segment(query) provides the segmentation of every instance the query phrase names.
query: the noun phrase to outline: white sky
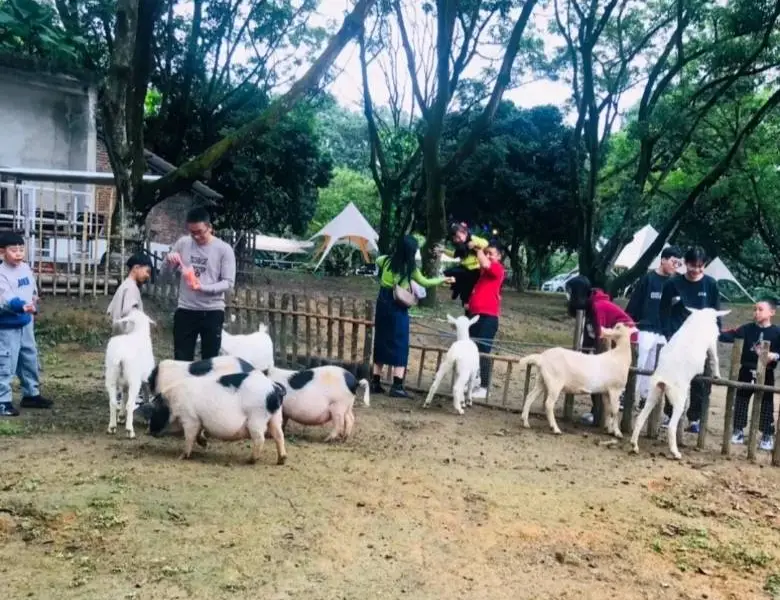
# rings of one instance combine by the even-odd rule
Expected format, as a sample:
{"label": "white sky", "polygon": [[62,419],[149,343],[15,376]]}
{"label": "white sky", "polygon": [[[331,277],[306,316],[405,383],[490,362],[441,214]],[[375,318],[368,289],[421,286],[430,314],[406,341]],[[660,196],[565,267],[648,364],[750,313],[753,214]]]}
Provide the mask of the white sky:
{"label": "white sky", "polygon": [[[342,71],[328,89],[344,106],[358,111],[362,110],[362,87],[359,58],[359,51],[357,43],[353,42],[344,49],[332,69],[333,74]],[[508,90],[504,93],[504,98],[512,101],[517,105],[524,108],[547,104],[553,104],[565,110],[564,104],[571,98],[571,87],[564,81],[554,81],[547,79],[528,82],[516,88]],[[334,29],[340,26],[344,15],[352,5],[352,0],[322,0],[317,15],[310,20],[312,24],[321,26],[330,23]],[[378,105],[388,104],[388,91],[381,70],[372,64],[369,68],[370,87],[374,103]],[[547,20],[553,17],[552,8],[544,8],[537,5],[531,19],[539,29],[547,27]],[[620,106],[621,112],[629,108],[641,98],[641,89],[633,89],[625,93],[621,99]],[[410,83],[405,58],[401,56],[398,63],[403,67],[400,71],[399,86],[410,90]],[[549,51],[563,41],[558,36],[544,32],[543,38]],[[475,75],[486,61],[479,62],[477,56],[467,74]],[[567,120],[572,121],[575,115],[569,114]],[[521,61],[523,57],[519,55],[517,60]],[[435,39],[431,39],[431,44],[435,43]]]}

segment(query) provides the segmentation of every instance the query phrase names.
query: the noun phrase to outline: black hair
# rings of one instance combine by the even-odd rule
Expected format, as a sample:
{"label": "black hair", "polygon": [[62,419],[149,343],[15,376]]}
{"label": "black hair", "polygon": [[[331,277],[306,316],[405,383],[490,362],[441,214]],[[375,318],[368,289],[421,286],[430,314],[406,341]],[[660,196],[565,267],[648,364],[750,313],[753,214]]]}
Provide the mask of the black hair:
{"label": "black hair", "polygon": [[758,299],[759,304],[760,303],[762,302],[768,304],[769,306],[772,310],[776,310],[777,306],[777,301],[774,297],[768,296],[764,297],[762,297]]}
{"label": "black hair", "polygon": [[567,281],[565,287],[569,295],[567,306],[567,311],[570,316],[575,317],[578,310],[584,310],[588,313],[591,309],[591,296],[593,289],[588,277],[578,275]]}
{"label": "black hair", "polygon": [[211,224],[211,219],[210,215],[208,211],[205,207],[201,206],[195,206],[188,211],[186,218],[186,223],[191,224],[198,223],[202,223]]}
{"label": "black hair", "polygon": [[702,264],[706,263],[707,257],[706,251],[700,246],[690,247],[685,253],[684,258],[685,263],[696,263],[701,262]]}
{"label": "black hair", "polygon": [[150,268],[154,267],[150,258],[147,254],[143,253],[138,253],[129,257],[126,264],[128,270],[132,270],[136,266],[146,266]]}
{"label": "black hair", "polygon": [[454,222],[450,224],[450,235],[454,235],[461,231],[468,233],[468,227],[464,223],[458,222]]}
{"label": "black hair", "polygon": [[682,258],[683,255],[681,250],[678,246],[674,245],[670,245],[662,250],[661,255],[661,259],[678,258]]}
{"label": "black hair", "polygon": [[400,276],[402,280],[409,281],[416,267],[416,255],[418,248],[418,242],[412,235],[407,235],[399,239],[390,260],[390,270],[395,274]]}
{"label": "black hair", "polygon": [[5,248],[9,246],[24,246],[25,242],[24,238],[20,233],[12,231],[4,231],[0,233],[0,248]]}

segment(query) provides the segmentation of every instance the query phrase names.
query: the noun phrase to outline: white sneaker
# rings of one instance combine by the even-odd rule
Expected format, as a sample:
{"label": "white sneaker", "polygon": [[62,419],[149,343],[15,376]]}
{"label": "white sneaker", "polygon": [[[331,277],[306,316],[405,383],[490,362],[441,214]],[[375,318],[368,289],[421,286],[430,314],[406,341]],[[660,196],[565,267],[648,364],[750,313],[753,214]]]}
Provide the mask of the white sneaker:
{"label": "white sneaker", "polygon": [[774,447],[774,443],[773,436],[764,434],[762,437],[759,444],[759,449],[766,451],[772,451]]}
{"label": "white sneaker", "polygon": [[669,425],[670,421],[670,417],[665,415],[664,416],[663,421],[660,427],[662,428],[660,429],[667,429]]}
{"label": "white sneaker", "polygon": [[472,398],[475,399],[479,400],[486,399],[487,397],[487,392],[486,388],[480,387],[479,387],[472,392]]}
{"label": "white sneaker", "polygon": [[586,425],[593,425],[594,423],[594,416],[593,414],[589,412],[590,413],[586,413],[581,416],[581,423],[585,424]]}

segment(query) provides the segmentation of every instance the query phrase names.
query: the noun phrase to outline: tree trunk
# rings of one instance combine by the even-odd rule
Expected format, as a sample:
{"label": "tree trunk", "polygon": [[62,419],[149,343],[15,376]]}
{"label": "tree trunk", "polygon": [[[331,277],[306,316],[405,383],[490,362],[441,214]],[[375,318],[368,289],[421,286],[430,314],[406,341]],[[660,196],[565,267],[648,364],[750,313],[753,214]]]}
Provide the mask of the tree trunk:
{"label": "tree trunk", "polygon": [[[439,137],[431,134],[426,134],[423,144],[423,160],[426,173],[426,221],[427,229],[426,242],[421,251],[423,270],[428,277],[437,273],[439,268],[439,258],[434,251],[435,246],[444,241],[446,234],[445,190],[439,158]],[[432,307],[436,302],[436,288],[430,288],[422,304]]]}
{"label": "tree trunk", "polygon": [[294,106],[303,96],[317,85],[346,45],[360,32],[364,19],[376,0],[358,0],[353,10],[345,19],[340,29],[331,39],[324,51],[303,76],[292,85],[288,92],[274,100],[269,107],[254,119],[207,149],[198,156],[183,164],[154,183],[143,186],[141,196],[138,201],[138,208],[145,215],[157,203],[188,187],[206,171],[212,168],[229,152],[264,134],[276,125]]}
{"label": "tree trunk", "polygon": [[400,205],[400,191],[394,185],[386,184],[380,190],[380,196],[381,204],[378,246],[381,253],[386,254],[391,250],[394,239],[392,224],[393,217],[392,212],[393,207]]}

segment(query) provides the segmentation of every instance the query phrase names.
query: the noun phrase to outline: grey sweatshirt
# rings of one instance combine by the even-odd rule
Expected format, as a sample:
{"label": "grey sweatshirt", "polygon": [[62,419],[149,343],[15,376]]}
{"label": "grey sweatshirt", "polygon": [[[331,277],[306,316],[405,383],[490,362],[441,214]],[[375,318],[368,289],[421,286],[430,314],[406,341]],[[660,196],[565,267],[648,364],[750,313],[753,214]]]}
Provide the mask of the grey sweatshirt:
{"label": "grey sweatshirt", "polygon": [[4,262],[0,264],[0,329],[13,329],[23,327],[32,321],[32,315],[23,312],[24,305],[32,303],[33,297],[37,295],[37,288],[34,275],[29,265],[25,261],[12,268],[8,263]]}
{"label": "grey sweatshirt", "polygon": [[134,306],[143,312],[143,304],[140,289],[136,281],[128,277],[117,289],[113,298],[107,309],[107,314],[110,316],[112,323],[128,315]]}
{"label": "grey sweatshirt", "polygon": [[189,236],[183,236],[172,247],[170,251],[180,253],[184,266],[192,266],[201,283],[201,290],[192,290],[182,277],[179,284],[178,307],[189,310],[225,310],[225,293],[234,287],[236,272],[236,264],[235,257],[232,247],[225,242],[215,237],[208,244],[200,246]]}

